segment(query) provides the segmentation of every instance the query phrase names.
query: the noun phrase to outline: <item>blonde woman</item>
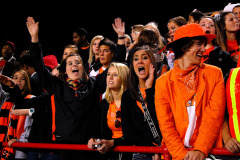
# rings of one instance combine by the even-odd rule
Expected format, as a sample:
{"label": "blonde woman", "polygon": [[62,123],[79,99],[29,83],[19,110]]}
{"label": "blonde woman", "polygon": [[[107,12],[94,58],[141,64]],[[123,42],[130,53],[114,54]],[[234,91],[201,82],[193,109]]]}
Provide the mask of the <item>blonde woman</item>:
{"label": "blonde woman", "polygon": [[104,38],[102,35],[98,35],[94,37],[91,42],[90,46],[89,57],[88,62],[91,67],[96,61],[97,63],[97,61],[99,57],[99,45],[100,41]]}
{"label": "blonde woman", "polygon": [[[101,105],[102,115],[101,119],[102,129],[102,140],[97,142],[97,140],[92,138],[93,139],[90,139],[88,143],[88,147],[92,149],[95,148],[95,145],[100,145],[97,150],[101,153],[105,153],[109,151],[112,147],[119,145],[123,145],[124,144],[121,123],[121,98],[124,91],[126,90],[127,86],[127,82],[129,71],[128,67],[125,64],[112,62],[114,63],[111,63],[107,73],[107,79],[106,77],[107,85],[106,94],[105,98],[107,98],[102,101]],[[117,159],[121,157],[123,155],[115,154],[110,153],[108,156],[109,159]]]}

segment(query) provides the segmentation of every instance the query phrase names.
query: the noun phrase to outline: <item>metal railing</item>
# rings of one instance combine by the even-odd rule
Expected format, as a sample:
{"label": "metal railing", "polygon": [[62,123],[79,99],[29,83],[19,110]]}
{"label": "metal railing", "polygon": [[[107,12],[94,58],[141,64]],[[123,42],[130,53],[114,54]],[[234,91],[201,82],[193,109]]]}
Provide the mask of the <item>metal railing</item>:
{"label": "metal railing", "polygon": [[[86,144],[64,144],[44,143],[28,143],[14,142],[11,147],[16,148],[26,148],[45,149],[50,149],[69,150],[77,150],[92,151],[96,151],[96,149],[89,149]],[[167,160],[171,160],[171,156],[165,146],[158,147],[142,146],[117,146],[113,148],[112,151],[117,152],[126,152],[145,153],[155,153],[163,155],[164,159]],[[227,156],[225,155],[234,156],[240,156],[240,153],[236,154],[229,152],[227,149],[223,148],[213,148],[210,154],[217,155],[222,155]],[[8,146],[8,144],[7,142],[3,142],[2,146]]]}

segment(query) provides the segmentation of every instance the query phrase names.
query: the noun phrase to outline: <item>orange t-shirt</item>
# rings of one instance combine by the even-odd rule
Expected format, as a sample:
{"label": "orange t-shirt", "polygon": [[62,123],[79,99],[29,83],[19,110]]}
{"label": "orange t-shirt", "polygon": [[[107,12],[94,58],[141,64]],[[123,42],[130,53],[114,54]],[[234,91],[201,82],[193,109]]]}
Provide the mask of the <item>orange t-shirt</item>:
{"label": "orange t-shirt", "polygon": [[203,56],[201,62],[202,63],[208,63],[209,56],[210,52],[214,49],[214,45],[213,47],[211,47],[207,49],[206,50],[203,54]]}
{"label": "orange t-shirt", "polygon": [[240,54],[239,50],[239,46],[238,45],[237,40],[227,40],[227,52],[228,52],[232,55],[230,56],[239,55]]}
{"label": "orange t-shirt", "polygon": [[[140,88],[140,91],[142,95],[144,100],[146,99],[146,91],[145,93],[146,88]],[[142,111],[144,114],[144,111],[140,102],[138,101],[136,101],[138,106]],[[147,108],[147,103],[145,103],[145,104]]]}
{"label": "orange t-shirt", "polygon": [[110,105],[109,103],[109,109],[107,115],[107,119],[108,127],[112,130],[113,136],[112,134],[112,138],[121,138],[123,135],[122,131],[122,127],[121,126],[118,128],[115,127],[115,120],[119,120],[121,123],[121,117],[117,118],[116,117],[116,113],[117,111],[121,111],[121,107],[118,109],[115,103],[113,101]]}

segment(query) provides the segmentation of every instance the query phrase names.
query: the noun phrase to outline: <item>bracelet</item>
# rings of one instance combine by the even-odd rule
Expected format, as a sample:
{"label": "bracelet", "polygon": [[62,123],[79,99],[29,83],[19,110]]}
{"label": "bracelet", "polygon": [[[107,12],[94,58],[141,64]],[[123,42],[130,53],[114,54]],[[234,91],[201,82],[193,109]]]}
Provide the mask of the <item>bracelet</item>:
{"label": "bracelet", "polygon": [[125,37],[118,37],[118,39],[125,39]]}

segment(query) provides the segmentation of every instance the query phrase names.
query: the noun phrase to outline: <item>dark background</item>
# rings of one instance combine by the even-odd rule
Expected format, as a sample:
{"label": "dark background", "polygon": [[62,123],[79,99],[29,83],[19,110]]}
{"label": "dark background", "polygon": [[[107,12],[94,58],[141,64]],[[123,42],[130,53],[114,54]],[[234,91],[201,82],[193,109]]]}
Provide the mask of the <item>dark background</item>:
{"label": "dark background", "polygon": [[[135,24],[142,24],[144,25],[151,21],[157,22],[162,36],[165,36],[167,29],[167,23],[169,19],[178,16],[182,16],[188,20],[188,14],[196,8],[203,12],[208,12],[221,10],[230,2],[237,3],[233,1],[214,1],[208,0],[180,1],[176,1],[166,0],[164,1],[125,1],[127,2],[119,1],[110,1],[108,2],[92,1],[88,3],[82,3],[82,1],[77,1],[73,3],[65,1],[63,4],[55,4],[51,6],[49,4],[36,6],[36,10],[32,7],[20,8],[15,9],[14,14],[9,14],[6,12],[0,15],[0,40],[7,40],[11,41],[15,44],[16,48],[15,56],[18,58],[19,55],[22,50],[27,49],[30,41],[30,36],[28,33],[25,22],[28,16],[34,17],[36,21],[40,21],[40,31],[39,35],[41,44],[42,44],[45,55],[50,54],[56,55],[59,60],[62,55],[64,46],[72,43],[72,31],[74,28],[81,27],[85,28],[88,32],[88,41],[90,42],[95,35],[102,35],[116,42],[118,37],[112,28],[112,24],[115,18],[120,17],[126,24],[126,34],[131,34],[131,27]],[[21,13],[28,13],[24,15]]]}

